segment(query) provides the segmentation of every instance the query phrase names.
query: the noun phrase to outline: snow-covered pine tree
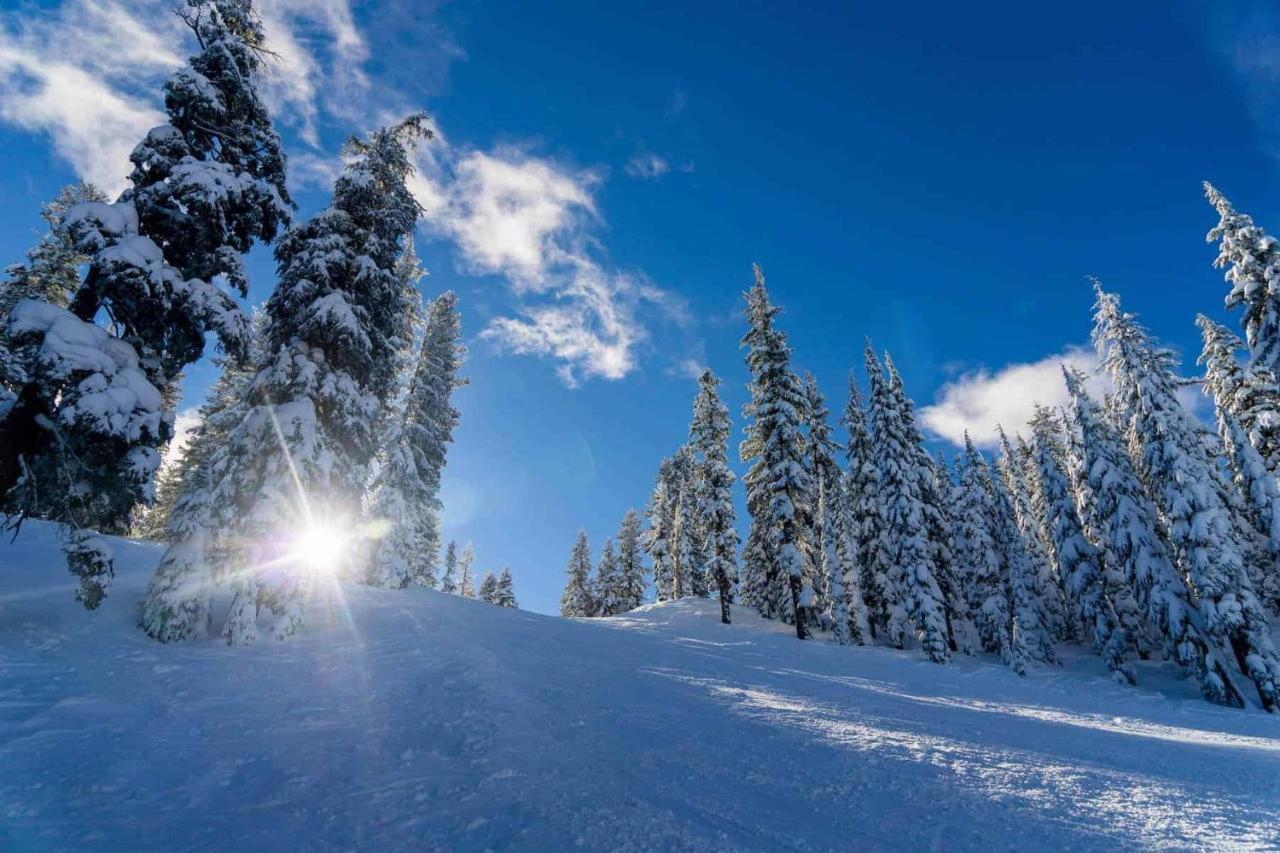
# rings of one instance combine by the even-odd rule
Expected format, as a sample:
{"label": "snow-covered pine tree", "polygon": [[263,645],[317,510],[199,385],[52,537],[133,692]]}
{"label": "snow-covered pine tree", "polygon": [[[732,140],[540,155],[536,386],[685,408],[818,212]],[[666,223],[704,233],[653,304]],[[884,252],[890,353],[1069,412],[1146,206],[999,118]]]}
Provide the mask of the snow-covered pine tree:
{"label": "snow-covered pine tree", "polygon": [[612,539],[607,539],[602,549],[593,584],[594,591],[592,596],[595,606],[593,616],[613,616],[619,612],[619,587],[620,583],[619,568]]}
{"label": "snow-covered pine tree", "polygon": [[1220,221],[1206,236],[1206,242],[1220,242],[1220,252],[1214,263],[1215,268],[1226,268],[1225,279],[1231,286],[1225,302],[1227,308],[1243,307],[1241,322],[1251,354],[1250,362],[1253,367],[1264,369],[1272,376],[1280,375],[1280,245],[1246,214],[1239,213],[1215,187],[1205,181],[1204,187],[1207,198],[1219,213]]}
{"label": "snow-covered pine tree", "polygon": [[824,398],[813,375],[806,372],[803,385],[806,397],[806,454],[813,485],[810,553],[815,572],[821,579],[822,595],[818,597],[818,620],[829,626],[837,643],[843,645],[853,644],[855,628],[850,622],[854,608],[840,553],[841,526],[845,508],[841,484],[841,471],[836,459],[838,445],[831,437],[829,414]]}
{"label": "snow-covered pine tree", "polygon": [[1203,347],[1198,363],[1205,366],[1202,388],[1218,407],[1226,410],[1241,424],[1250,442],[1260,455],[1272,476],[1280,475],[1280,390],[1273,375],[1264,369],[1242,366],[1236,356],[1244,346],[1240,339],[1223,326],[1202,315],[1198,315],[1197,324],[1202,331]]}
{"label": "snow-covered pine tree", "polygon": [[868,431],[860,392],[852,370],[849,377],[849,395],[843,412],[842,423],[848,435],[845,451],[846,466],[842,476],[843,507],[841,512],[842,524],[839,553],[850,611],[851,640],[862,645],[874,640],[874,624],[869,616],[876,600],[875,579],[871,572],[872,553],[879,540],[880,523],[877,498],[877,479],[872,441]]}
{"label": "snow-covered pine tree", "polygon": [[896,598],[898,591],[892,580],[894,561],[881,491],[882,473],[879,468],[881,449],[878,445],[878,435],[874,435],[877,414],[890,408],[889,392],[883,369],[868,337],[864,349],[864,368],[867,376],[869,392],[866,421],[870,443],[870,475],[874,478],[863,484],[862,505],[857,514],[861,525],[861,552],[864,563],[864,594],[866,598],[872,635],[891,643],[889,629],[891,614],[901,604]]}
{"label": "snow-covered pine tree", "polygon": [[667,486],[669,492],[675,494],[672,535],[674,544],[672,551],[672,598],[706,595],[705,563],[702,559],[702,536],[698,497],[695,491],[692,466],[692,454],[687,446],[680,448],[675,457],[674,481]]}
{"label": "snow-covered pine tree", "polygon": [[708,579],[718,593],[722,623],[729,624],[731,620],[731,608],[737,584],[737,560],[738,534],[736,529],[732,490],[735,478],[727,463],[727,445],[731,427],[727,407],[721,402],[717,388],[720,382],[708,368],[701,374],[690,427],[690,447],[694,453],[695,488],[699,503],[698,514],[702,522]]}
{"label": "snow-covered pine tree", "polygon": [[939,547],[939,582],[946,604],[948,620],[948,634],[952,650],[970,654],[976,653],[980,647],[969,606],[967,594],[961,579],[956,554],[954,509],[957,486],[953,470],[944,453],[940,450],[936,456],[929,457],[935,490],[936,516],[942,527],[933,535]]}
{"label": "snow-covered pine tree", "polygon": [[1068,619],[1061,585],[1056,574],[1056,569],[1043,536],[1043,520],[1034,511],[1030,491],[1030,450],[1019,435],[1016,449],[1012,446],[1003,428],[997,425],[1001,451],[997,466],[1013,507],[1016,521],[1031,562],[1032,571],[1030,593],[1038,614],[1038,622],[1048,631],[1054,641],[1065,642],[1074,640],[1074,633]]}
{"label": "snow-covered pine tree", "polygon": [[[220,634],[229,644],[256,640],[259,616],[271,613],[270,634],[281,639],[301,627],[301,603],[317,575],[297,558],[298,543],[324,529],[353,530],[360,516],[369,467],[377,447],[377,418],[394,391],[399,351],[412,315],[406,310],[406,289],[396,271],[405,235],[413,228],[421,209],[405,184],[413,169],[409,150],[432,134],[421,113],[347,145],[348,161],[328,208],[287,233],[276,248],[280,282],[265,306],[264,357],[248,389],[251,408],[210,462],[209,528],[217,538],[205,547],[213,584],[227,588],[233,599]],[[143,627],[152,637],[169,641],[202,633],[204,628],[185,619],[190,597],[212,595],[211,585],[191,582],[208,574],[199,563],[164,562],[153,579],[144,608]],[[354,559],[357,543],[348,543],[345,561]]]}
{"label": "snow-covered pine tree", "polygon": [[[1272,711],[1280,699],[1280,661],[1271,642],[1268,623],[1250,580],[1248,538],[1253,530],[1239,518],[1231,488],[1206,448],[1200,425],[1186,412],[1177,396],[1172,354],[1160,348],[1134,317],[1121,311],[1117,296],[1104,292],[1097,281],[1093,342],[1129,417],[1129,447],[1138,469],[1161,512],[1175,563],[1194,589],[1205,631],[1255,685],[1262,705]],[[1225,692],[1219,692],[1219,701],[1229,700]]]}
{"label": "snow-covered pine tree", "polygon": [[1066,470],[1068,452],[1063,442],[1064,428],[1054,411],[1037,405],[1031,423],[1032,437],[1032,466],[1029,471],[1032,510],[1041,523],[1050,558],[1054,561],[1058,575],[1064,581],[1074,613],[1073,620],[1082,624],[1085,638],[1105,661],[1115,680],[1134,683],[1134,674],[1124,660],[1130,643],[1106,590],[1099,551],[1088,541],[1079,515],[1075,493]]}
{"label": "snow-covered pine tree", "polygon": [[373,585],[398,588],[413,584],[433,586],[439,542],[440,486],[448,448],[461,416],[450,400],[453,391],[467,383],[459,374],[465,354],[455,293],[448,291],[435,298],[427,307],[425,328],[414,373],[405,399],[402,417],[392,428],[387,444],[390,449],[375,481],[373,491],[373,514],[391,524],[388,534],[377,543],[368,578]]}
{"label": "snow-covered pine tree", "polygon": [[797,376],[790,370],[790,351],[785,334],[774,327],[774,319],[780,309],[770,303],[761,267],[754,266],[755,283],[745,296],[750,327],[741,344],[748,349],[747,364],[752,376],[750,385],[751,399],[743,411],[748,423],[739,456],[751,467],[744,478],[751,529],[764,562],[766,588],[785,580],[790,613],[799,639],[809,637],[805,616],[814,603],[814,590],[804,582],[810,571],[802,532],[811,488],[803,457],[802,419],[805,405],[804,391]]}
{"label": "snow-covered pine tree", "polygon": [[1080,483],[1079,505],[1090,509],[1084,515],[1092,519],[1104,563],[1125,577],[1148,621],[1158,629],[1173,660],[1199,680],[1204,696],[1220,704],[1243,705],[1243,697],[1234,684],[1224,658],[1212,637],[1201,628],[1203,622],[1183,577],[1174,566],[1160,534],[1156,507],[1151,503],[1120,437],[1097,403],[1085,393],[1080,376],[1064,368],[1064,377],[1073,400],[1074,428],[1079,431],[1084,476]]}
{"label": "snow-covered pine tree", "polygon": [[623,518],[618,534],[618,564],[619,590],[616,605],[616,613],[625,613],[643,604],[646,574],[643,558],[642,538],[639,514],[633,509],[628,509]]}
{"label": "snow-covered pine tree", "polygon": [[22,299],[33,299],[64,308],[69,304],[80,283],[80,270],[91,258],[77,246],[63,223],[67,210],[86,202],[106,202],[106,196],[92,184],[78,182],[63,187],[55,198],[42,206],[40,215],[49,228],[35,246],[26,252],[25,261],[11,265],[5,270],[6,278],[0,285],[0,339],[4,338],[4,330],[14,307]]}
{"label": "snow-covered pine tree", "polygon": [[884,369],[877,363],[870,379],[872,390],[870,419],[875,441],[876,467],[879,475],[878,490],[885,548],[889,551],[885,584],[888,614],[885,639],[893,646],[904,649],[909,633],[917,636],[926,655],[935,662],[945,662],[950,658],[945,601],[936,577],[935,549],[930,540],[930,525],[925,504],[925,479],[932,474],[924,465],[920,447],[913,441],[916,433],[911,410],[904,408],[905,395],[898,395],[893,386],[901,384],[891,358],[886,355]]}
{"label": "snow-covered pine tree", "polygon": [[592,593],[590,576],[592,568],[592,560],[585,530],[579,530],[566,571],[567,579],[560,603],[560,614],[564,617],[587,617],[595,615],[595,604]]}
{"label": "snow-covered pine tree", "polygon": [[498,581],[492,571],[487,571],[482,580],[478,593],[478,598],[483,601],[490,604],[497,604]]}
{"label": "snow-covered pine tree", "polygon": [[1018,522],[1012,496],[1004,478],[997,473],[989,477],[992,534],[1001,562],[1001,576],[1006,585],[1011,621],[1009,628],[1012,653],[1015,660],[1028,663],[1054,663],[1056,659],[1051,632],[1043,619],[1043,608],[1038,594],[1037,571],[1029,545]]}
{"label": "snow-covered pine tree", "polygon": [[498,578],[494,596],[494,602],[497,606],[512,609],[518,609],[519,605],[514,594],[513,579],[509,567],[504,566]]}
{"label": "snow-covered pine tree", "polygon": [[459,581],[458,594],[464,597],[475,597],[476,593],[473,584],[474,580],[472,572],[475,558],[475,551],[472,543],[468,541],[463,547],[459,561]]}
{"label": "snow-covered pine tree", "polygon": [[[172,412],[162,412],[161,390],[174,383],[185,366],[202,356],[207,332],[216,332],[224,349],[239,359],[247,351],[249,324],[226,288],[245,294],[247,282],[240,257],[258,240],[270,242],[291,217],[281,145],[256,89],[264,32],[248,0],[189,0],[180,15],[194,35],[200,51],[164,85],[168,123],[152,129],[132,152],[131,185],[114,205],[89,200],[69,208],[61,223],[77,251],[90,257],[86,276],[67,308],[32,299],[14,307],[9,331],[31,349],[23,384],[0,421],[0,495],[8,495],[21,477],[54,474],[61,492],[69,494],[67,516],[73,524],[120,526],[138,502],[149,500],[161,449],[172,436]],[[86,347],[102,354],[85,362]],[[109,318],[109,330],[95,324],[99,317]],[[75,500],[91,494],[91,503]]]}
{"label": "snow-covered pine tree", "polygon": [[955,553],[958,579],[965,594],[982,649],[1000,655],[1002,660],[1020,674],[1025,674],[1025,662],[1020,649],[1014,645],[1011,627],[1013,623],[1007,579],[1004,573],[1007,566],[994,535],[994,515],[990,473],[985,459],[978,453],[966,431],[964,454],[958,462],[959,477],[953,514]]}
{"label": "snow-covered pine tree", "polygon": [[675,471],[676,461],[673,457],[666,457],[660,463],[653,493],[646,507],[648,527],[644,537],[644,546],[653,561],[655,590],[658,602],[675,598],[675,558],[676,540],[675,531],[677,502],[679,496]]}
{"label": "snow-covered pine tree", "polygon": [[444,567],[440,590],[445,593],[458,594],[458,554],[456,541],[450,541],[445,548]]}

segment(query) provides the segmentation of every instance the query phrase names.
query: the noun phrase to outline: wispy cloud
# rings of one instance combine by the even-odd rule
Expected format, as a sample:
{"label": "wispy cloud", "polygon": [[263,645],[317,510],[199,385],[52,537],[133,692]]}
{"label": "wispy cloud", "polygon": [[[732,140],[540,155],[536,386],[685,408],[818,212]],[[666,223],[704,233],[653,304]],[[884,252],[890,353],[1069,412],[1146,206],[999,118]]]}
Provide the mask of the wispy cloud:
{"label": "wispy cloud", "polygon": [[1233,70],[1245,96],[1248,109],[1262,136],[1262,141],[1276,156],[1280,156],[1280,7],[1269,0],[1241,0],[1231,5],[1229,15],[1220,3],[1200,2],[1204,30],[1211,46]]}
{"label": "wispy cloud", "polygon": [[630,158],[625,166],[625,171],[630,176],[646,180],[655,180],[670,172],[670,164],[666,160],[652,151],[639,151]]}

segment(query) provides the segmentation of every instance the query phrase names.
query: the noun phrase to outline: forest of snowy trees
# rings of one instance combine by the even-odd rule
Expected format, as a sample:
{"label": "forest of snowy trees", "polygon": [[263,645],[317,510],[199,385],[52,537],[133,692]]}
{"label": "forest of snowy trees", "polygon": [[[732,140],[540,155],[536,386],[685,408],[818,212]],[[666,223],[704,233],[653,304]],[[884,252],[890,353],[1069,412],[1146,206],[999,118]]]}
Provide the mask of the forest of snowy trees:
{"label": "forest of snowy trees", "polygon": [[[213,636],[237,644],[298,632],[308,595],[334,575],[393,590],[417,585],[516,608],[511,569],[475,577],[473,548],[441,543],[441,479],[460,419],[451,395],[466,383],[459,300],[449,291],[423,303],[413,232],[422,210],[409,189],[413,151],[434,137],[421,113],[350,140],[326,208],[300,222],[286,186],[286,157],[257,85],[269,46],[249,0],[189,0],[181,12],[198,50],[163,87],[168,122],[147,132],[132,152],[128,187],[114,202],[86,183],[67,187],[42,211],[49,231],[4,278],[0,309],[0,506],[15,532],[27,516],[61,522],[78,599],[91,610],[109,593],[113,556],[102,534],[131,532],[167,545],[142,607],[141,630],[161,642]],[[726,624],[736,602],[790,625],[801,640],[820,632],[840,644],[916,648],[932,662],[987,652],[1019,673],[1056,663],[1063,645],[1089,646],[1119,682],[1135,682],[1134,659],[1173,660],[1212,702],[1277,708],[1280,665],[1270,626],[1280,612],[1280,245],[1206,183],[1219,223],[1210,231],[1244,337],[1201,315],[1203,376],[1184,379],[1172,354],[1097,281],[1091,335],[1109,391],[1095,400],[1078,372],[1063,368],[1070,406],[1038,409],[1030,424],[1003,424],[998,458],[988,459],[969,441],[955,460],[931,453],[893,358],[866,343],[861,377],[852,372],[838,423],[814,377],[799,372],[760,267],[745,297],[745,362],[751,378],[739,454],[747,519],[740,539],[729,444],[735,430],[712,371],[698,377],[686,442],[661,463],[644,515],[631,509],[594,560],[585,530],[573,543],[560,610],[564,616],[613,616],[643,604],[651,584],[657,600],[715,596]],[[204,356],[206,335],[217,338],[219,369],[185,453],[162,469],[184,371]],[[257,243],[274,248],[275,289],[257,313],[246,312],[244,257]],[[1214,406],[1213,426],[1200,422],[1178,392],[1197,384]]]}
{"label": "forest of snowy trees", "polygon": [[[1090,647],[1119,682],[1135,682],[1133,660],[1172,660],[1215,703],[1277,710],[1280,665],[1268,622],[1280,617],[1280,402],[1280,246],[1207,183],[1205,193],[1221,219],[1207,237],[1221,246],[1215,265],[1226,270],[1228,309],[1240,309],[1245,341],[1201,315],[1203,376],[1179,377],[1174,357],[1096,280],[1092,338],[1109,389],[1101,400],[1089,396],[1082,375],[1064,366],[1062,376],[1072,404],[1061,410],[1041,406],[1011,437],[997,424],[1001,452],[990,461],[969,441],[955,460],[930,453],[892,357],[865,345],[862,389],[852,372],[840,424],[847,435],[843,449],[832,438],[831,415],[813,376],[799,374],[760,269],[745,297],[748,330],[742,341],[751,378],[741,450],[749,525],[739,561],[726,445],[731,426],[709,370],[700,377],[688,442],[660,463],[642,544],[651,561],[657,600],[718,595],[725,623],[735,597],[764,616],[791,624],[801,640],[820,630],[838,644],[916,647],[930,660],[943,664],[956,654],[993,654],[1018,673],[1057,662],[1062,645]],[[607,542],[594,578],[586,533],[580,533],[570,561],[561,613],[574,616],[609,615],[619,575],[612,543]],[[1214,406],[1216,431],[1199,421],[1177,392],[1198,385]]]}
{"label": "forest of snowy trees", "polygon": [[[143,605],[141,628],[161,642],[214,635],[233,643],[253,641],[261,631],[283,638],[301,627],[303,603],[327,568],[380,587],[436,586],[440,570],[440,481],[459,416],[451,401],[465,357],[457,298],[447,291],[422,305],[421,270],[411,237],[422,209],[407,188],[413,149],[433,138],[421,113],[348,142],[329,205],[305,222],[295,221],[280,141],[256,87],[269,48],[250,0],[189,0],[181,13],[199,51],[164,84],[168,123],[150,130],[133,151],[129,188],[113,203],[91,185],[69,186],[42,211],[50,231],[6,277],[0,297],[0,491],[12,529],[32,515],[65,523],[67,564],[79,581],[78,598],[91,610],[106,596],[112,576],[112,554],[101,534],[128,532],[168,543]],[[183,371],[203,355],[206,333],[217,335],[221,376],[209,392],[185,452],[156,475],[170,439]],[[474,550],[445,549],[443,590],[516,607],[510,570],[486,577],[477,594],[472,573]],[[256,241],[275,246],[276,289],[253,317],[240,307],[248,287],[242,259]]]}

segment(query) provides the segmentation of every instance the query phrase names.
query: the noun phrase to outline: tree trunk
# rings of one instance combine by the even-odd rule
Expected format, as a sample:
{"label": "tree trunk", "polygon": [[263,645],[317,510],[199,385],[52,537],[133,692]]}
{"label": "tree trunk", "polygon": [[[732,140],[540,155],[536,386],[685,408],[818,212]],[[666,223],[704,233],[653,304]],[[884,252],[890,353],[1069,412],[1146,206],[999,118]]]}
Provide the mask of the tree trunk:
{"label": "tree trunk", "polygon": [[797,639],[804,640],[809,639],[805,616],[805,609],[801,608],[799,604],[801,594],[802,582],[800,576],[795,574],[789,575],[789,581]]}
{"label": "tree trunk", "polygon": [[32,382],[23,387],[12,407],[0,423],[0,447],[6,448],[0,455],[0,501],[4,501],[23,474],[23,460],[29,460],[39,453],[45,442],[45,431],[39,424],[39,416],[47,414],[47,402],[39,387]]}
{"label": "tree trunk", "polygon": [[730,604],[729,600],[730,594],[730,586],[727,574],[722,567],[717,570],[717,580],[719,593],[721,616],[721,620],[723,624],[731,624]]}

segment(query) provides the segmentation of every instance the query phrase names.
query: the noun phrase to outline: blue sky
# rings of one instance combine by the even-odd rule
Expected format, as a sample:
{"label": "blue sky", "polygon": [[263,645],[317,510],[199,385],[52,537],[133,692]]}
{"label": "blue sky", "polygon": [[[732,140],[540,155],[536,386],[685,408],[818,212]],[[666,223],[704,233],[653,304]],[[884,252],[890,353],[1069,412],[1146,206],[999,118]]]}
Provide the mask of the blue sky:
{"label": "blue sky", "polygon": [[[428,296],[450,287],[460,293],[472,383],[457,396],[464,418],[445,478],[446,537],[475,541],[481,571],[511,565],[524,606],[554,611],[574,534],[585,525],[596,551],[629,506],[643,506],[657,462],[684,440],[697,365],[716,370],[735,418],[745,398],[740,299],[755,261],[763,265],[801,368],[812,370],[838,411],[849,366],[860,363],[864,334],[891,351],[941,446],[966,425],[985,438],[996,418],[1011,426],[1034,397],[1055,400],[1057,363],[1064,357],[1085,362],[1091,294],[1084,275],[1098,275],[1163,338],[1195,360],[1197,310],[1219,317],[1225,288],[1202,236],[1216,221],[1198,186],[1207,178],[1264,225],[1280,232],[1277,180],[1280,16],[1262,3],[984,4],[981,13],[952,4],[632,4],[410,3],[405,0],[274,0],[261,6],[280,59],[266,87],[291,155],[291,175],[304,216],[321,207],[342,138],[419,107],[429,111],[442,137],[423,152],[416,190],[429,211],[418,238]],[[15,261],[38,234],[38,205],[78,173],[119,189],[129,148],[157,118],[159,82],[189,50],[164,2],[93,0],[18,5],[5,0],[0,39],[1,261]],[[252,256],[253,300],[262,300],[274,283],[269,254]],[[205,364],[191,369],[183,408],[196,406],[213,373]]]}

